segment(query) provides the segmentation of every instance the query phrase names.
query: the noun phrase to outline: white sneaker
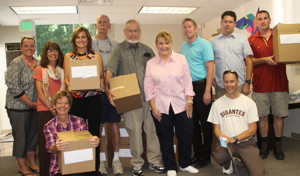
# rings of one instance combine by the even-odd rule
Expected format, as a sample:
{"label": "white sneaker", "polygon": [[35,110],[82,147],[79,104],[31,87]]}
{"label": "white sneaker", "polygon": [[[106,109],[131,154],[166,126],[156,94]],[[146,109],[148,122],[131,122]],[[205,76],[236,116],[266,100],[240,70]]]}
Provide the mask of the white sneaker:
{"label": "white sneaker", "polygon": [[233,171],[232,160],[230,163],[230,167],[226,170],[224,167],[222,168],[223,174],[227,174],[228,175],[233,173]]}
{"label": "white sneaker", "polygon": [[199,171],[199,170],[191,166],[187,166],[189,167],[181,168],[180,166],[180,168],[181,171],[185,171],[191,173],[198,173]]}
{"label": "white sneaker", "polygon": [[119,175],[123,174],[123,170],[122,163],[118,160],[116,160],[112,162],[112,167],[114,176],[115,175]]}
{"label": "white sneaker", "polygon": [[100,163],[99,172],[103,175],[107,175],[108,174],[107,170],[105,166],[105,164],[102,160]]}
{"label": "white sneaker", "polygon": [[167,176],[177,176],[177,174],[175,170],[168,170],[167,172]]}

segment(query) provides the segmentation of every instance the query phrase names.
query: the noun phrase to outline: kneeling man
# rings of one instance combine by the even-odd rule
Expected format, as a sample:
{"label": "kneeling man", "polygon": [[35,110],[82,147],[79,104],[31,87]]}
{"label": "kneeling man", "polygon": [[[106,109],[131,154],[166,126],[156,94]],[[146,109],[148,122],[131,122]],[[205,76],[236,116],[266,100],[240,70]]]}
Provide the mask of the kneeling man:
{"label": "kneeling man", "polygon": [[208,121],[214,124],[214,134],[220,139],[221,143],[225,141],[228,145],[220,145],[220,142],[217,143],[217,147],[213,153],[213,157],[216,161],[218,163],[223,166],[223,174],[229,174],[233,173],[233,165],[232,156],[240,158],[247,170],[250,176],[262,176],[265,172],[264,164],[261,158],[254,138],[257,128],[257,122],[259,119],[256,105],[253,100],[240,93],[238,89],[238,75],[236,71],[228,70],[223,73],[223,84],[227,93],[215,101],[212,106],[208,119]]}

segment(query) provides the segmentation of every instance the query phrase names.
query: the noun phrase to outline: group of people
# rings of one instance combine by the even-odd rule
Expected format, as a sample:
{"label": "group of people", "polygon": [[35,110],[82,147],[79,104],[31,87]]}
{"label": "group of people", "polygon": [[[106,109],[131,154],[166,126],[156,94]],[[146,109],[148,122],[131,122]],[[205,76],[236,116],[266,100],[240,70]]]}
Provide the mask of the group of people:
{"label": "group of people", "polygon": [[[275,141],[274,156],[280,160],[284,159],[281,143],[283,128],[283,118],[288,115],[287,100],[287,78],[284,64],[275,64],[272,45],[272,30],[270,26],[271,18],[267,11],[262,10],[257,13],[256,19],[259,32],[247,38],[235,32],[236,14],[232,11],[223,12],[221,19],[222,33],[212,38],[210,42],[199,37],[196,22],[188,17],[182,21],[182,29],[187,41],[182,45],[181,54],[172,50],[173,40],[171,33],[165,30],[158,33],[155,40],[157,52],[156,56],[151,48],[139,41],[141,34],[140,24],[135,20],[126,21],[124,31],[125,39],[121,44],[107,36],[111,26],[109,17],[101,14],[97,19],[95,26],[98,32],[93,38],[85,27],[79,27],[72,33],[72,51],[64,56],[58,44],[50,41],[45,43],[39,67],[33,56],[36,50],[34,37],[27,36],[22,38],[21,43],[22,54],[11,62],[7,70],[7,86],[6,109],[11,123],[14,140],[13,155],[20,167],[19,174],[24,175],[61,176],[58,164],[57,153],[68,147],[68,142],[57,138],[57,133],[64,131],[79,131],[88,130],[93,136],[89,141],[92,147],[96,147],[96,172],[72,174],[72,176],[109,174],[99,154],[101,149],[99,145],[104,123],[110,123],[114,153],[112,165],[114,175],[123,175],[123,168],[119,158],[120,140],[119,124],[121,117],[116,111],[109,82],[111,77],[136,73],[143,103],[143,107],[123,114],[124,124],[130,138],[131,164],[133,165],[132,176],[142,176],[144,161],[142,154],[145,149],[150,169],[156,172],[165,172],[169,176],[176,176],[179,170],[191,173],[199,173],[198,169],[211,163],[211,155],[223,168],[223,174],[233,174],[234,157],[240,158],[251,176],[265,175],[263,160],[269,155],[268,140],[268,116],[271,112],[274,116]],[[70,87],[70,59],[90,59],[99,61],[100,90],[92,90],[72,91]],[[178,169],[173,147],[174,133],[178,140],[179,167]],[[254,138],[257,130],[257,121],[261,142],[260,152]],[[216,88],[217,100],[212,104],[212,85]],[[248,97],[251,82],[253,82],[253,100]],[[146,149],[143,148],[142,131],[146,134]],[[217,140],[215,148],[211,154],[214,134]],[[35,151],[37,143],[39,164],[37,166]],[[222,147],[219,140],[225,140],[227,145]]]}

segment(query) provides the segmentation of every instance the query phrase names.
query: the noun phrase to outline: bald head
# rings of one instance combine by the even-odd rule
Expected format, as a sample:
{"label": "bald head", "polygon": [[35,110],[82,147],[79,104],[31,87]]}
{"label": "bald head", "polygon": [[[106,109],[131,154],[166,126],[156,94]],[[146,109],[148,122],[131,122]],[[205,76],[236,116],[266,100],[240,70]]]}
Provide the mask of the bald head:
{"label": "bald head", "polygon": [[95,28],[97,29],[98,33],[96,36],[98,38],[103,39],[107,39],[108,32],[111,27],[110,20],[108,16],[103,14],[102,14],[98,16],[96,20]]}

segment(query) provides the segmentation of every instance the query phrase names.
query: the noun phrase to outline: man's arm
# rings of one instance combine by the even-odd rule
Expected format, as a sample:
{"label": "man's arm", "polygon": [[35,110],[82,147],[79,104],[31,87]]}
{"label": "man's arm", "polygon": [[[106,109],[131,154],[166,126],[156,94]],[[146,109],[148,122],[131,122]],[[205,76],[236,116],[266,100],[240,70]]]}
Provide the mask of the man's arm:
{"label": "man's arm", "polygon": [[[246,75],[245,80],[251,80],[253,68],[252,58],[251,56],[247,56],[244,60],[245,60],[246,70]],[[250,85],[248,83],[244,83],[243,85],[242,92],[244,95],[248,95],[250,92]]]}
{"label": "man's arm", "polygon": [[[247,139],[255,135],[256,134],[257,126],[257,122],[253,122],[248,124],[249,126],[249,128],[245,131],[241,133],[236,136],[238,139],[238,141],[242,141]],[[229,143],[235,143],[235,139],[233,138],[227,138]]]}
{"label": "man's arm", "polygon": [[264,64],[264,63],[268,65],[277,65],[277,63],[273,60],[274,56],[274,55],[271,56],[259,58],[254,58],[254,57],[252,58],[253,62],[253,64],[254,66],[262,64]]}
{"label": "man's arm", "polygon": [[211,96],[211,90],[213,81],[214,67],[214,61],[209,61],[205,63],[207,70],[206,84],[205,91],[203,96],[203,100],[204,104],[208,105],[211,101],[212,97]]}
{"label": "man's arm", "polygon": [[110,102],[114,107],[116,106],[113,101],[112,97],[113,97],[115,96],[111,93],[110,88],[109,80],[112,78],[113,74],[111,71],[107,70],[106,72],[105,79],[106,90],[106,94],[108,98],[108,99]]}

